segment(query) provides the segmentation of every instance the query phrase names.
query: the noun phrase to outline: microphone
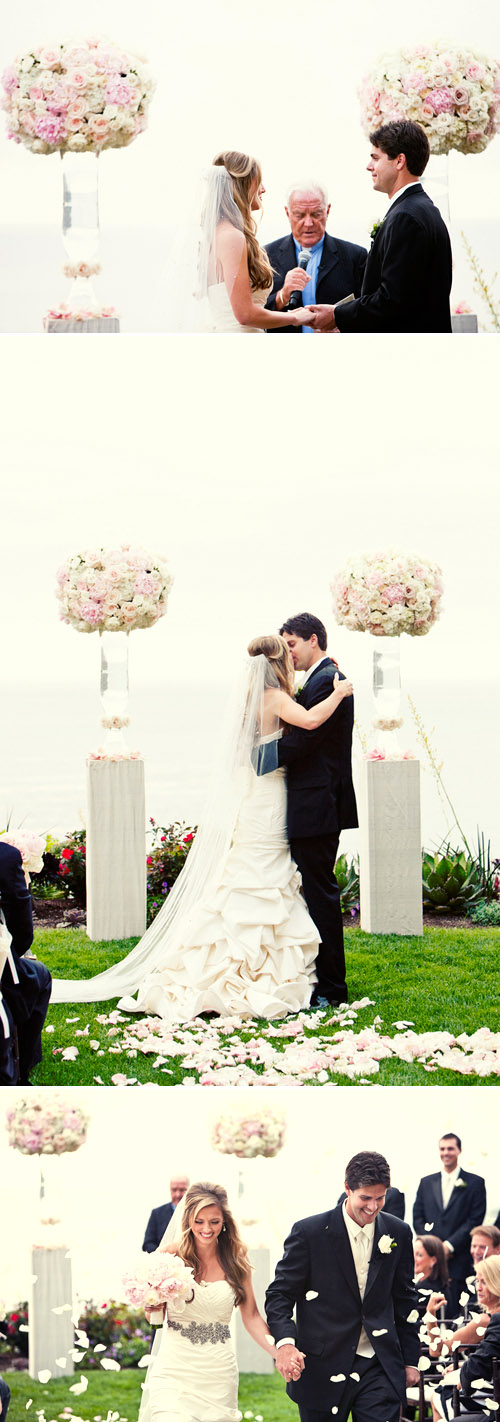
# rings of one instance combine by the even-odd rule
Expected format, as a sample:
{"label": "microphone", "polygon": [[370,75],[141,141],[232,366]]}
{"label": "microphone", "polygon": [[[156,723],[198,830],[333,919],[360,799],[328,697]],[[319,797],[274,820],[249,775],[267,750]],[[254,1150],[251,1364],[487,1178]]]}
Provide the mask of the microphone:
{"label": "microphone", "polygon": [[[287,310],[294,310],[301,306],[302,302],[302,290],[294,290],[291,294]],[[310,250],[303,247],[299,254],[298,263],[299,268],[306,270],[311,254]]]}

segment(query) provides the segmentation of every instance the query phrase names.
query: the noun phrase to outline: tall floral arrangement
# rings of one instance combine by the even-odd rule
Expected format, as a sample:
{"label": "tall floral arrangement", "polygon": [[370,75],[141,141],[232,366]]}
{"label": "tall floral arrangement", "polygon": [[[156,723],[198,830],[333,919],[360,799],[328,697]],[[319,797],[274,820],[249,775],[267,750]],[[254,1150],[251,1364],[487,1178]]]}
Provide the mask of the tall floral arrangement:
{"label": "tall floral arrangement", "polygon": [[228,1110],[222,1113],[213,1124],[211,1135],[211,1141],[214,1148],[222,1153],[233,1154],[241,1158],[251,1158],[261,1155],[267,1157],[274,1157],[284,1145],[286,1122],[285,1115],[274,1107],[256,1108],[249,1107],[242,1110]]}
{"label": "tall floral arrangement", "polygon": [[442,570],[438,565],[420,557],[389,551],[350,557],[336,574],[331,585],[334,615],[339,623],[354,631],[368,632],[375,636],[398,637],[403,633],[413,636],[422,636],[427,634],[440,615],[443,589]]}
{"label": "tall floral arrangement", "polygon": [[74,152],[101,152],[104,148],[122,147],[131,143],[146,127],[148,110],[154,87],[146,61],[110,41],[92,37],[82,40],[61,42],[52,46],[40,46],[23,51],[4,72],[2,78],[2,105],[7,115],[8,137],[39,154]]}
{"label": "tall floral arrangement", "polygon": [[45,1095],[16,1098],[15,1103],[8,1108],[6,1114],[9,1145],[25,1155],[57,1155],[78,1150],[86,1142],[89,1117],[79,1106],[71,1104],[56,1094],[50,1093],[49,1099]]}
{"label": "tall floral arrangement", "polygon": [[383,56],[373,70],[364,77],[359,90],[362,112],[362,126],[367,134],[387,122],[404,119],[419,123],[425,129],[432,154],[445,154],[454,149],[466,154],[482,152],[500,129],[500,64],[465,47],[434,41],[428,44],[407,47]]}
{"label": "tall floral arrangement", "polygon": [[57,597],[59,601],[61,619],[81,632],[126,631],[152,626],[166,613],[168,597],[173,581],[165,559],[149,554],[146,550],[125,544],[115,549],[86,550],[67,559],[57,574]]}

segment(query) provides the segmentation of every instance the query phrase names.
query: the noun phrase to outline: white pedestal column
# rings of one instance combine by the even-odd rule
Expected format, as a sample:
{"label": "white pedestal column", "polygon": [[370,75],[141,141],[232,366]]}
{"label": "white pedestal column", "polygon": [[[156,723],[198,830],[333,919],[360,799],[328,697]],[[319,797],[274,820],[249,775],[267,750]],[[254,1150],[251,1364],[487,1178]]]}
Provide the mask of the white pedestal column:
{"label": "white pedestal column", "polygon": [[70,1354],[74,1347],[74,1336],[71,1273],[71,1260],[67,1257],[68,1245],[52,1247],[34,1246],[31,1251],[32,1275],[29,1315],[29,1372],[31,1377],[37,1378],[40,1371],[46,1369],[55,1377],[73,1375],[74,1364]]}
{"label": "white pedestal column", "polygon": [[403,935],[423,935],[420,805],[420,766],[418,761],[363,761],[361,776],[360,899],[361,927],[369,933],[397,933]]}
{"label": "white pedestal column", "polygon": [[139,760],[109,761],[89,761],[87,769],[87,935],[94,941],[118,939],[144,934],[146,926],[146,859],[144,762]]}
{"label": "white pedestal column", "polygon": [[452,315],[452,333],[478,333],[478,316],[472,313],[461,313]]}
{"label": "white pedestal column", "polygon": [[[238,1309],[235,1313],[235,1347],[239,1371],[240,1373],[251,1372],[262,1374],[268,1374],[274,1371],[274,1363],[272,1357],[256,1344],[244,1328]],[[255,1249],[249,1249],[249,1258],[252,1265],[252,1282],[257,1304],[261,1315],[265,1317],[264,1304],[265,1293],[270,1281],[270,1250],[265,1247],[259,1247]]]}

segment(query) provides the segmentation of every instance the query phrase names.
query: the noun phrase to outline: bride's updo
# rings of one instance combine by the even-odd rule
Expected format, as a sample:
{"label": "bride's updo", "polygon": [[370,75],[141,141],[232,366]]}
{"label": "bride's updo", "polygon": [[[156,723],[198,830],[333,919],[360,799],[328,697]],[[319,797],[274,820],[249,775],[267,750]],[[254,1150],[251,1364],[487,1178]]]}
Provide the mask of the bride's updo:
{"label": "bride's updo", "polygon": [[182,1211],[181,1224],[182,1232],[178,1247],[180,1255],[186,1264],[192,1268],[196,1278],[199,1262],[196,1252],[196,1241],[192,1230],[192,1226],[199,1212],[206,1207],[218,1208],[223,1218],[223,1227],[217,1241],[219,1258],[226,1278],[235,1293],[237,1306],[243,1301],[245,1296],[245,1284],[249,1276],[250,1268],[246,1247],[241,1239],[234,1219],[229,1208],[227,1194],[223,1186],[207,1182],[201,1182],[190,1185],[177,1209]]}
{"label": "bride's updo", "polygon": [[[261,167],[254,157],[231,150],[224,150],[214,157],[213,166],[223,166],[232,178],[234,200],[242,216],[244,234],[246,239],[250,285],[254,289],[271,287],[273,279],[272,270],[267,253],[260,247],[256,237],[257,225],[252,213],[251,204],[255,197],[260,208],[261,204],[258,192],[262,179]],[[221,218],[225,217],[222,209]]]}
{"label": "bride's updo", "polygon": [[280,687],[284,692],[293,697],[294,693],[294,670],[291,655],[287,643],[279,634],[270,634],[252,639],[247,648],[248,654],[252,657],[264,654],[278,680]]}

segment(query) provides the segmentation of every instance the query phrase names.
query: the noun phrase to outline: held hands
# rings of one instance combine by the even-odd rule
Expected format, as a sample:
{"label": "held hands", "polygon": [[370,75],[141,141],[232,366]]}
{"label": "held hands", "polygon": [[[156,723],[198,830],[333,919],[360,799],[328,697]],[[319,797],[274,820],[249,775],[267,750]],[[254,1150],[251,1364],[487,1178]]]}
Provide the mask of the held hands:
{"label": "held hands", "polygon": [[315,332],[323,333],[328,332],[339,332],[335,322],[335,307],[332,305],[314,305],[308,308],[308,319],[307,324],[312,326]]}
{"label": "held hands", "polygon": [[309,318],[314,308],[308,306],[304,307],[301,306],[294,310],[287,312],[288,324],[300,326],[311,324]]}
{"label": "held hands", "polygon": [[286,1344],[277,1349],[275,1362],[277,1369],[285,1381],[297,1381],[304,1369],[305,1363],[305,1355],[292,1344]]}

